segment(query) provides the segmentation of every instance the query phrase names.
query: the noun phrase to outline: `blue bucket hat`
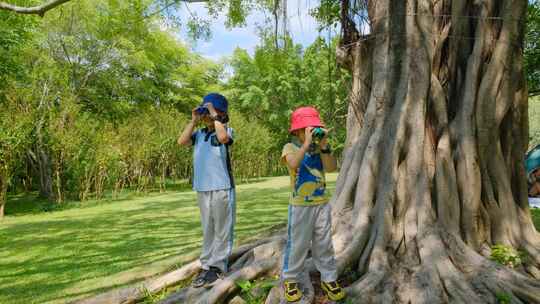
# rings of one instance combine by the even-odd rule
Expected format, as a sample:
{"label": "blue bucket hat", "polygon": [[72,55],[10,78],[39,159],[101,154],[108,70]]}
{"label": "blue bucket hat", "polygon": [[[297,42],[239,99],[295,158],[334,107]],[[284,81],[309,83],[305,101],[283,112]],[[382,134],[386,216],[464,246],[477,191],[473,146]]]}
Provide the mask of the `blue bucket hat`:
{"label": "blue bucket hat", "polygon": [[208,113],[208,111],[204,106],[205,104],[210,103],[214,106],[215,109],[225,113],[227,113],[228,109],[228,102],[226,98],[222,95],[217,93],[211,93],[203,97],[203,101],[197,109],[199,113],[199,114],[203,114]]}
{"label": "blue bucket hat", "polygon": [[528,153],[526,157],[525,164],[527,172],[527,175],[531,174],[535,170],[540,168],[540,145],[538,145]]}

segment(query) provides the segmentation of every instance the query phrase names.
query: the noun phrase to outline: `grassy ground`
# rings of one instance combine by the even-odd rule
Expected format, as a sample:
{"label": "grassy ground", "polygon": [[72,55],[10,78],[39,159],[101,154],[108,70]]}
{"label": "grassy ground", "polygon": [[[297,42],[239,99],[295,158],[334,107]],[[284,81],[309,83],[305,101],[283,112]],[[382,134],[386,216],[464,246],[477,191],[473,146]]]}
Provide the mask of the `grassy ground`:
{"label": "grassy ground", "polygon": [[[27,198],[21,196],[11,200],[7,204],[21,203],[0,225],[0,303],[64,303],[104,291],[112,287],[125,285],[178,266],[198,256],[201,237],[199,215],[194,191],[174,191],[159,195],[155,194],[137,198],[126,197],[117,201],[105,203],[87,203],[77,208],[45,213],[31,208]],[[284,224],[287,218],[288,177],[277,177],[256,183],[240,185],[237,190],[237,224],[235,232],[239,241],[277,225]],[[335,174],[329,176],[330,190],[334,187]]]}
{"label": "grassy ground", "polygon": [[538,231],[540,232],[540,209],[531,209],[532,217],[534,223],[537,230]]}
{"label": "grassy ground", "polygon": [[[174,191],[164,194],[157,194],[136,198],[128,196],[113,202],[90,202],[70,209],[45,213],[30,208],[26,198],[20,197],[9,201],[28,205],[13,209],[13,214],[0,223],[0,303],[63,303],[107,290],[113,287],[126,285],[178,266],[198,256],[201,237],[199,216],[194,193],[190,191]],[[278,177],[251,184],[239,185],[237,192],[237,241],[249,237],[286,222],[288,190],[288,177]],[[536,227],[540,231],[540,208],[532,211]],[[335,175],[330,175],[330,189],[334,187]]]}

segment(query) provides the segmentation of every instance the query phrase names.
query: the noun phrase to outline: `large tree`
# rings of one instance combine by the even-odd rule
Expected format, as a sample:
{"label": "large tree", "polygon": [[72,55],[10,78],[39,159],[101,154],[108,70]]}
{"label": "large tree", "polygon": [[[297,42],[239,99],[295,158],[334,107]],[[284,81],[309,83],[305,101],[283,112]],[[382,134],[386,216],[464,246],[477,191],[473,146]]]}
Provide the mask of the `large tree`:
{"label": "large tree", "polygon": [[[540,303],[540,280],[540,246],[540,236],[532,224],[528,205],[523,160],[527,147],[527,87],[523,71],[523,37],[527,1],[368,1],[364,3],[370,27],[369,35],[353,34],[355,30],[349,8],[343,14],[347,39],[340,50],[345,63],[352,68],[354,75],[352,112],[357,113],[348,127],[359,132],[349,134],[350,148],[346,154],[333,202],[336,222],[337,244],[342,267],[359,267],[366,275],[351,287],[351,294],[380,303],[388,296],[400,303],[484,303],[495,303],[497,293],[509,293],[515,303]],[[510,246],[528,253],[528,261],[521,271],[501,267],[486,258],[495,243]]]}

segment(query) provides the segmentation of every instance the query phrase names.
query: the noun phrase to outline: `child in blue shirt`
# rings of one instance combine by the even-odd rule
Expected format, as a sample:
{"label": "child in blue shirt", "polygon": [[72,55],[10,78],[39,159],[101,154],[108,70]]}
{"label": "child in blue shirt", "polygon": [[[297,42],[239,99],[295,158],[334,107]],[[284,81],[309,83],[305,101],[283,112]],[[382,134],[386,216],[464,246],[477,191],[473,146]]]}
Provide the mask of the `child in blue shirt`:
{"label": "child in blue shirt", "polygon": [[[201,105],[192,110],[192,119],[184,129],[178,140],[179,144],[185,146],[194,146],[193,155],[193,188],[197,193],[203,232],[203,241],[200,259],[202,270],[193,281],[193,287],[201,287],[212,283],[222,276],[227,270],[228,259],[232,250],[234,236],[235,210],[235,188],[230,161],[229,148],[233,143],[233,130],[227,126],[228,118],[227,112],[228,108],[228,103],[225,97],[216,93],[212,93],[205,96]],[[200,121],[204,124],[204,128],[194,130]]]}

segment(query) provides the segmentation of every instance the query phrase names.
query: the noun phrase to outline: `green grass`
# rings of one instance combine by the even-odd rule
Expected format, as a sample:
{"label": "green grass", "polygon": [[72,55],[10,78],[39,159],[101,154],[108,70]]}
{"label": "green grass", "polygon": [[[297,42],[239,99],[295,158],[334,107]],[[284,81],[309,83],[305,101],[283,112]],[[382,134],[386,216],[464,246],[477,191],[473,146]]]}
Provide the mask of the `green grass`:
{"label": "green grass", "polygon": [[[134,198],[127,196],[115,202],[89,202],[70,209],[44,213],[39,208],[35,210],[28,206],[12,209],[12,215],[5,218],[0,225],[0,303],[63,303],[98,293],[119,286],[123,286],[178,266],[198,256],[201,239],[201,231],[195,193],[191,191],[172,191],[164,194],[153,194],[143,197]],[[240,185],[237,189],[237,222],[235,232],[238,240],[246,239],[277,225],[286,223],[289,191],[289,177],[266,178],[263,182]],[[18,196],[7,204],[28,204],[28,197]],[[329,176],[330,188],[334,187],[335,174]]]}
{"label": "green grass", "polygon": [[531,209],[532,218],[535,226],[538,232],[539,231],[540,233],[540,209],[536,208],[538,209]]}

